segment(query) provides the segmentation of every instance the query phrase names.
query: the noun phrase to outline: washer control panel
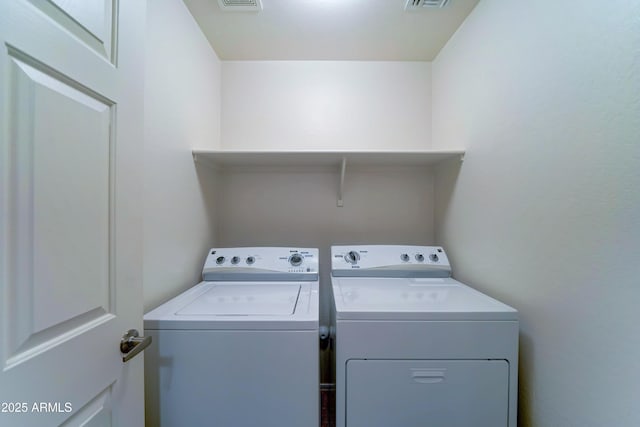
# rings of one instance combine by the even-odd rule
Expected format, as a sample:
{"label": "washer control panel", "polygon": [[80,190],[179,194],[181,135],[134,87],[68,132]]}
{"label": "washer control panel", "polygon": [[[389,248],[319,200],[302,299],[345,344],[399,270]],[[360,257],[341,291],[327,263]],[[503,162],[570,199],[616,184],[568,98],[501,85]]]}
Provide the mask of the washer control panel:
{"label": "washer control panel", "polygon": [[447,256],[442,247],[434,246],[388,245],[346,245],[344,246],[331,246],[332,275],[336,276],[399,277],[448,277],[452,274]]}
{"label": "washer control panel", "polygon": [[318,277],[318,249],[314,248],[259,247],[240,247],[236,248],[213,248],[209,250],[203,270],[203,280],[234,280],[237,276],[242,278],[236,280],[277,280],[303,280],[315,280],[308,277]]}

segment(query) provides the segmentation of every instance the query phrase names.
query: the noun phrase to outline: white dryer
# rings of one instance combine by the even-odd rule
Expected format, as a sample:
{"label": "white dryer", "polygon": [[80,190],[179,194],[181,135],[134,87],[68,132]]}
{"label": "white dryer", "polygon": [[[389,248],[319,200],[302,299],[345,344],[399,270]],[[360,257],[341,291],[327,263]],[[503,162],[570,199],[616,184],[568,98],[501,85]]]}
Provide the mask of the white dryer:
{"label": "white dryer", "polygon": [[336,327],[336,427],[397,427],[430,426],[463,427],[517,427],[518,319],[516,310],[451,278],[451,269],[446,255],[442,247],[406,246],[333,246],[331,250],[332,260],[332,286],[335,305]]}
{"label": "white dryer", "polygon": [[318,250],[295,248],[258,248],[215,248],[209,251],[203,270],[204,281],[148,313],[144,317],[145,334],[153,337],[153,345],[145,351],[146,425],[167,427],[196,426],[253,426],[288,427],[317,426],[319,422],[319,362],[318,333],[319,314],[318,277]]}

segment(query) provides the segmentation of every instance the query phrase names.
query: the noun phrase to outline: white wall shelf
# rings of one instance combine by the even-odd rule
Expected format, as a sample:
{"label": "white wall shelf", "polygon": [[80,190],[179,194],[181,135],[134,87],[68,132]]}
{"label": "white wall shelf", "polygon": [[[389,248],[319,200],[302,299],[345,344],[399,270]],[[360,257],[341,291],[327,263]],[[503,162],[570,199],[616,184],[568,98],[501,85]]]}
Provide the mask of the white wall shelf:
{"label": "white wall shelf", "polygon": [[192,150],[195,161],[212,165],[226,167],[259,166],[330,166],[341,167],[343,158],[346,159],[348,165],[370,166],[428,166],[457,157],[462,159],[466,151],[460,150],[401,150],[397,151],[347,150],[326,151],[288,150],[279,151],[267,150]]}
{"label": "white wall shelf", "polygon": [[343,206],[342,198],[344,186],[344,180],[347,166],[369,167],[402,166],[431,166],[444,161],[457,158],[464,160],[465,150],[459,149],[457,150],[401,150],[397,151],[385,150],[339,150],[333,151],[285,150],[281,151],[271,150],[193,150],[193,157],[196,162],[216,167],[227,168],[268,167],[335,167],[340,174],[340,180],[337,197],[337,206]]}

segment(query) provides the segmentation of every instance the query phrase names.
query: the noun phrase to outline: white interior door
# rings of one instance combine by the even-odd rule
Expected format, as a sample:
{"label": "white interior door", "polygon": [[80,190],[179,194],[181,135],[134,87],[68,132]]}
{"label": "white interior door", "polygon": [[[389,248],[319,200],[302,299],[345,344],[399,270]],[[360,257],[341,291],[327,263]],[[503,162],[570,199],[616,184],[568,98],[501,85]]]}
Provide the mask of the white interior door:
{"label": "white interior door", "polygon": [[143,96],[144,0],[0,0],[0,249],[0,425],[5,426],[138,426],[143,425],[143,357],[137,357],[124,364],[118,347],[124,330],[135,328],[142,331],[142,263],[141,180]]}

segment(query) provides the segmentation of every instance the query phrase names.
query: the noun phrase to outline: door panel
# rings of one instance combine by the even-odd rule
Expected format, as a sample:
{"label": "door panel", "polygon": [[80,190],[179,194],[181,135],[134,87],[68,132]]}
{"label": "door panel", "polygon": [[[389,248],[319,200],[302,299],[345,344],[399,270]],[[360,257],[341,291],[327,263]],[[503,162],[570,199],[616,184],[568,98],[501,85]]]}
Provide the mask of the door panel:
{"label": "door panel", "polygon": [[11,138],[8,149],[14,153],[14,173],[9,183],[15,208],[9,219],[9,229],[13,231],[8,250],[15,257],[7,287],[17,298],[5,313],[5,321],[15,332],[8,344],[8,364],[18,363],[21,357],[38,345],[42,351],[56,342],[55,337],[75,331],[80,334],[87,324],[110,313],[110,218],[109,203],[111,191],[110,127],[111,119],[111,106],[51,75],[13,56],[10,61],[10,85],[14,90],[9,111]]}
{"label": "door panel", "polygon": [[74,427],[78,426],[87,427],[98,427],[111,426],[113,420],[111,406],[111,398],[112,388],[110,387],[100,393],[83,407],[78,410],[68,419],[64,423],[61,427]]}
{"label": "door panel", "polygon": [[[16,0],[0,4],[0,213],[0,402],[14,403],[0,414],[0,425],[41,426],[139,425],[143,424],[142,356],[124,364],[118,347],[123,333],[130,328],[142,329],[142,227],[140,206],[143,96],[142,92],[144,1],[118,3],[111,0]],[[111,43],[117,39],[122,46],[119,50]]]}
{"label": "door panel", "polygon": [[31,3],[59,25],[72,34],[88,47],[111,62],[115,64],[116,52],[116,25],[118,13],[118,2],[114,0],[86,0],[82,1],[74,0],[30,0]]}

